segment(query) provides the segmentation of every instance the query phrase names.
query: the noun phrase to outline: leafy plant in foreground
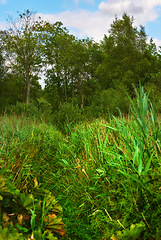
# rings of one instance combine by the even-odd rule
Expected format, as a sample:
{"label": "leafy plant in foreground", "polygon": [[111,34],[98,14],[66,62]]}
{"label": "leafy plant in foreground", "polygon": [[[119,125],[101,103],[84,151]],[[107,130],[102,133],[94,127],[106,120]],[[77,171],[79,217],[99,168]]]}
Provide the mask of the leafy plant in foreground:
{"label": "leafy plant in foreground", "polygon": [[116,238],[114,235],[111,238],[111,240],[126,240],[124,239],[128,240],[132,239],[135,240],[139,239],[140,235],[141,234],[144,229],[145,231],[145,224],[142,222],[141,222],[137,224],[132,224],[130,227],[130,229],[126,229],[122,231],[118,231]]}
{"label": "leafy plant in foreground", "polygon": [[[143,220],[146,224],[147,228],[151,231],[151,225],[153,225],[155,220],[154,219],[156,216],[158,219],[159,208],[159,204],[161,201],[161,194],[158,194],[158,184],[159,176],[157,172],[159,171],[159,157],[161,152],[160,149],[160,132],[159,125],[157,121],[153,107],[148,98],[148,95],[145,94],[143,89],[140,85],[140,89],[139,94],[136,90],[137,98],[137,102],[134,101],[129,97],[131,104],[131,115],[130,122],[123,120],[122,115],[119,119],[114,117],[116,124],[116,129],[112,128],[117,134],[117,139],[115,142],[115,152],[111,152],[111,154],[114,158],[117,163],[117,168],[118,172],[122,174],[126,178],[129,185],[128,187],[131,194],[138,217],[140,214],[140,220]],[[153,208],[153,216],[150,215]],[[113,163],[108,162],[112,167]],[[112,129],[109,125],[108,127]],[[156,227],[159,225],[157,223]]]}
{"label": "leafy plant in foreground", "polygon": [[98,121],[92,124],[83,124],[76,127],[71,132],[66,142],[61,143],[57,152],[59,155],[59,164],[64,167],[59,169],[53,178],[57,184],[55,188],[58,192],[62,191],[61,195],[63,206],[72,206],[71,209],[76,208],[73,214],[77,220],[73,224],[71,216],[71,213],[66,212],[67,225],[69,226],[72,221],[72,229],[77,229],[70,237],[75,236],[75,239],[79,239],[80,231],[81,227],[85,221],[90,229],[88,233],[88,238],[92,238],[93,231],[95,232],[94,239],[109,239],[113,234],[115,237],[120,230],[122,234],[131,234],[129,231],[131,225],[136,225],[143,222],[145,226],[135,230],[141,239],[155,239],[159,234],[159,227],[161,209],[160,205],[161,201],[159,177],[160,177],[160,143],[159,139],[160,129],[152,104],[149,102],[148,97],[144,92],[141,86],[137,101],[131,99],[131,114],[129,119],[122,116],[113,119],[108,125],[102,120],[102,122]]}
{"label": "leafy plant in foreground", "polygon": [[61,218],[58,216],[61,214],[62,210],[61,206],[60,206],[53,195],[48,191],[43,201],[37,199],[31,194],[26,195],[23,193],[21,193],[10,184],[6,180],[1,174],[0,176],[0,186],[1,218],[0,239],[24,239],[23,236],[29,239],[33,239],[37,240],[42,239],[48,239],[55,240],[58,238],[54,236],[54,232],[59,234],[63,236],[65,234],[64,225]]}

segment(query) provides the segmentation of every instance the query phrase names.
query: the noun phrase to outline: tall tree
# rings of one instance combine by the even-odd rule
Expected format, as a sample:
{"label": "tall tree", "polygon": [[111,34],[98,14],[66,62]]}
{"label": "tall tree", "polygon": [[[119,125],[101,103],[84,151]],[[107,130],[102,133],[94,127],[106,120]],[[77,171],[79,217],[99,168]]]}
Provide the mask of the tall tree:
{"label": "tall tree", "polygon": [[2,50],[0,46],[0,83],[1,83],[4,77],[4,59],[2,55]]}
{"label": "tall tree", "polygon": [[[116,87],[121,83],[125,86],[131,91],[133,90],[132,84],[137,84],[141,78],[144,79],[145,75],[142,74],[140,67],[144,68],[144,74],[147,72],[145,70],[148,66],[148,61],[146,57],[148,46],[146,42],[146,36],[144,28],[141,25],[140,30],[133,26],[134,21],[133,17],[131,17],[124,13],[121,20],[116,17],[111,26],[109,32],[109,36],[105,36],[102,43],[102,47],[104,52],[104,59],[103,63],[99,66],[97,70],[101,77],[101,84],[104,89],[108,89],[110,87]],[[142,66],[140,65],[142,61]]]}
{"label": "tall tree", "polygon": [[0,46],[0,107],[1,105],[0,110],[2,109],[2,105],[4,105],[3,102],[3,98],[2,93],[3,95],[4,80],[4,72],[5,74],[4,69],[4,60],[2,54],[2,50]]}
{"label": "tall tree", "polygon": [[3,54],[4,56],[4,50],[1,44],[0,51],[0,112],[4,111],[4,109],[9,105],[17,103],[15,102],[20,100],[20,94],[21,90],[18,84],[17,84],[19,80],[18,79],[17,77],[16,79],[12,73],[7,73],[7,72],[5,64],[5,60]]}
{"label": "tall tree", "polygon": [[55,103],[57,98],[57,105],[59,108],[60,102],[71,102],[73,105],[76,104],[83,108],[89,101],[89,97],[93,90],[95,86],[96,79],[95,73],[95,69],[97,65],[100,60],[100,56],[98,44],[94,44],[92,40],[88,39],[84,39],[80,40],[71,35],[66,28],[64,28],[61,22],[57,22],[54,24],[45,23],[44,28],[45,49],[46,61],[48,65],[48,68],[46,76],[46,90],[48,96],[52,97],[51,95],[52,93],[54,101],[51,103]]}
{"label": "tall tree", "polygon": [[77,101],[79,105],[83,108],[85,106],[89,104],[91,95],[93,96],[97,83],[97,81],[95,71],[97,66],[101,61],[101,56],[99,46],[90,39],[85,39],[80,40],[76,39],[73,43],[73,54],[72,58],[74,62],[73,63],[71,71],[73,82],[72,80],[73,86],[73,90],[74,88],[77,93]]}
{"label": "tall tree", "polygon": [[11,20],[10,21],[11,28],[3,32],[3,43],[5,47],[5,56],[9,70],[9,71],[16,72],[21,76],[25,85],[26,91],[26,103],[30,102],[29,101],[30,95],[30,89],[35,80],[37,81],[39,79],[38,75],[42,67],[42,48],[41,35],[37,32],[35,27],[38,22],[35,18],[34,14],[27,9],[24,13],[20,14],[18,20],[15,21]]}
{"label": "tall tree", "polygon": [[[59,106],[62,98],[63,99],[65,95],[65,99],[67,103],[68,100],[67,85],[68,78],[67,80],[67,59],[66,59],[68,48],[70,44],[70,41],[67,29],[62,26],[64,25],[60,22],[56,22],[55,24],[49,24],[48,22],[44,24],[43,29],[44,43],[45,41],[45,49],[46,63],[48,67],[46,74],[47,78],[46,79],[46,88],[49,88],[53,90],[53,94],[56,96],[57,100],[57,105]],[[61,89],[64,88],[64,91]]]}

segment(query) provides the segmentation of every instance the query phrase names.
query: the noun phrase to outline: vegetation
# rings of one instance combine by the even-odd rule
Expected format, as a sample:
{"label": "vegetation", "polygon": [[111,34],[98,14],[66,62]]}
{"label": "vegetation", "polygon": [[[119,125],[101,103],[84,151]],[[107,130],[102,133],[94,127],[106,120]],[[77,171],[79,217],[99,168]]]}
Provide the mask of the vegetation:
{"label": "vegetation", "polygon": [[[100,119],[90,123],[82,123],[71,130],[67,124],[68,133],[65,137],[51,125],[30,120],[30,117],[10,117],[1,117],[1,183],[0,187],[1,197],[1,221],[2,225],[1,236],[11,236],[11,239],[25,239],[25,235],[30,239],[54,239],[53,230],[65,236],[66,239],[160,239],[161,231],[160,225],[161,217],[161,188],[159,179],[161,174],[160,153],[160,146],[161,136],[159,124],[152,105],[141,86],[135,102],[128,98],[131,103],[130,114],[128,118],[121,115],[112,119],[108,122]],[[53,196],[54,195],[63,207],[63,220],[67,230],[66,235],[60,216],[61,208]]]}
{"label": "vegetation", "polygon": [[[139,87],[139,81],[147,92],[151,90],[150,98],[156,106],[158,111],[160,111],[160,79],[161,57],[160,53],[152,39],[147,44],[147,37],[143,26],[138,29],[134,26],[134,22],[133,18],[124,13],[121,19],[115,18],[108,33],[99,44],[90,39],[78,39],[69,33],[68,29],[65,28],[61,22],[51,23],[44,21],[28,10],[19,14],[19,18],[15,20],[9,19],[12,27],[1,32],[0,37],[1,41],[0,48],[0,111],[2,113],[9,107],[18,103],[33,103],[38,109],[44,113],[46,120],[56,124],[58,123],[58,115],[60,115],[58,127],[62,130],[64,124],[70,117],[63,106],[74,109],[71,112],[81,113],[81,117],[73,118],[73,124],[80,122],[83,118],[90,119],[97,117],[107,117],[111,114],[118,114],[117,107],[124,113],[128,113],[129,109],[129,102],[125,92],[129,94],[132,98],[135,97],[133,86]],[[45,88],[42,90],[38,81],[43,74],[45,81]],[[60,116],[66,115],[63,121]]]}
{"label": "vegetation", "polygon": [[[88,39],[77,39],[59,22],[54,24],[34,19],[32,14],[28,10],[19,15],[19,25],[14,21],[11,30],[1,31],[0,78],[0,166],[1,170],[0,179],[0,239],[33,239],[52,240],[56,239],[77,240],[101,240],[110,239],[114,240],[129,239],[144,240],[161,239],[161,181],[161,159],[160,100],[160,70],[161,58],[152,39],[147,44],[146,33],[142,26],[139,30],[133,26],[133,18],[124,13],[121,20],[116,17],[108,33],[100,44]],[[42,90],[38,82],[40,72],[45,75],[45,89]]]}

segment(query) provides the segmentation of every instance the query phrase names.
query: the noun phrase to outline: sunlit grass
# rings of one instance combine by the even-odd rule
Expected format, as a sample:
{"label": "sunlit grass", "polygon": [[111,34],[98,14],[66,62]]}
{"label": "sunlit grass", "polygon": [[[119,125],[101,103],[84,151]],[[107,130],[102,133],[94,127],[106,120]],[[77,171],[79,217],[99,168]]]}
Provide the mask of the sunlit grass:
{"label": "sunlit grass", "polygon": [[[137,95],[137,101],[131,101],[131,113],[127,116],[114,117],[108,122],[103,119],[96,120],[90,123],[86,122],[76,126],[71,131],[68,125],[68,135],[63,135],[52,126],[44,123],[37,123],[28,118],[6,117],[1,118],[0,140],[1,148],[1,165],[2,173],[10,179],[10,181],[16,185],[20,191],[31,192],[38,191],[41,195],[41,189],[49,189],[60,201],[64,210],[64,221],[67,226],[67,232],[66,239],[109,239],[113,236],[117,239],[125,239],[125,235],[134,239],[159,239],[161,232],[159,223],[161,222],[161,178],[160,147],[161,135],[159,123],[152,106],[142,88],[140,86],[140,91]],[[136,231],[138,237],[131,235]],[[131,225],[136,230],[134,231],[130,230]]]}

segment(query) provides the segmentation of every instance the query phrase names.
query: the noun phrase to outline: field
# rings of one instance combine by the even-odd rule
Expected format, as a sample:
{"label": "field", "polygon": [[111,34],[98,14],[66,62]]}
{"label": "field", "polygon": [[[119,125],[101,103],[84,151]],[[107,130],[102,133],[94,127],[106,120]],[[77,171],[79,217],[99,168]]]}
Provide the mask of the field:
{"label": "field", "polygon": [[128,116],[113,117],[107,121],[103,119],[98,119],[92,122],[84,122],[71,129],[67,124],[68,134],[63,134],[52,125],[34,120],[28,117],[6,116],[1,116],[0,121],[0,165],[1,169],[0,180],[0,204],[1,216],[0,239],[6,240],[23,239],[62,239],[75,240],[138,239],[142,240],[161,239],[161,134],[159,122],[152,105],[141,87],[136,101],[129,98],[131,109]]}

